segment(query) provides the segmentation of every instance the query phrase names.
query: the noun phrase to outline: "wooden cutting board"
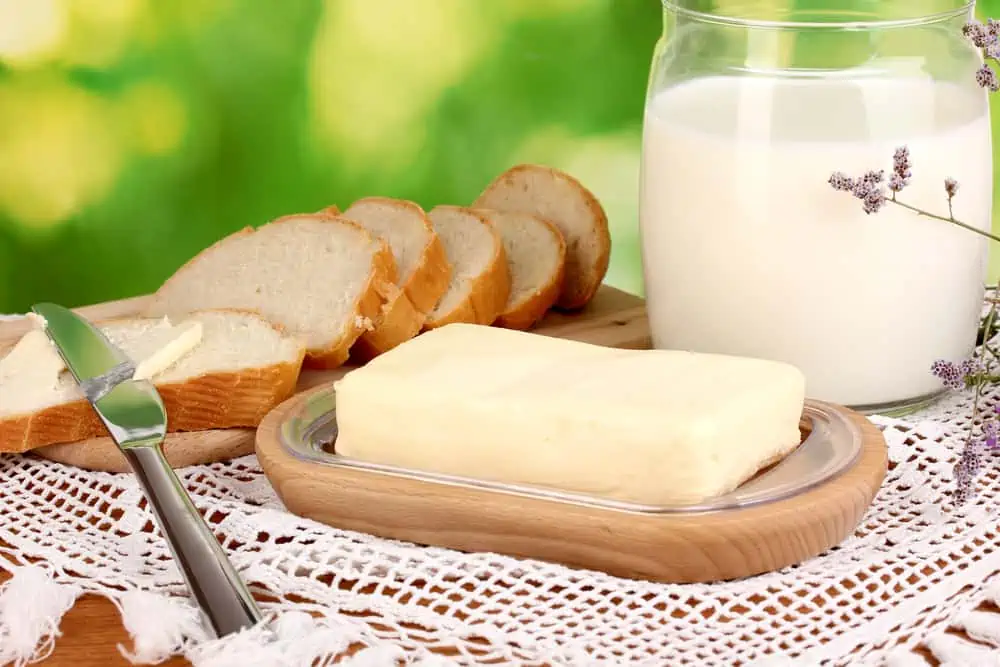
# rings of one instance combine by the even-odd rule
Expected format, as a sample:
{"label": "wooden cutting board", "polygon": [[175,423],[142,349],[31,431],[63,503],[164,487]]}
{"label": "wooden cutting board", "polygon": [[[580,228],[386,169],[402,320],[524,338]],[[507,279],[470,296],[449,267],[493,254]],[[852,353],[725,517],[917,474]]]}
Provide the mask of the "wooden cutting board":
{"label": "wooden cutting board", "polygon": [[[647,348],[652,344],[642,298],[604,285],[589,305],[581,311],[570,314],[550,312],[534,331],[539,334],[576,340],[611,347],[637,349]],[[169,434],[164,445],[164,454],[174,467],[224,460],[252,453],[254,445],[254,429],[220,429],[200,432]],[[87,441],[47,447],[35,450],[34,454],[53,460],[89,469],[124,473],[130,469],[110,438],[96,438]],[[139,315],[149,297],[141,296],[74,309],[81,315],[95,321]],[[347,365],[331,371],[304,370],[300,377],[297,394],[339,378],[355,366]],[[15,343],[30,327],[27,321],[0,322],[0,354]]]}

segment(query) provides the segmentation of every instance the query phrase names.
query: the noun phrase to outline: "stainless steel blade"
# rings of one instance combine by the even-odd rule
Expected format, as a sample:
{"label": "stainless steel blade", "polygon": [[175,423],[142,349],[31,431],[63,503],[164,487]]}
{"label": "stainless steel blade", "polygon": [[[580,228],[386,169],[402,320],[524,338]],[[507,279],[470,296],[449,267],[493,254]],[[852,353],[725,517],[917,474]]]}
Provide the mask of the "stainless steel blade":
{"label": "stainless steel blade", "polygon": [[50,303],[41,303],[33,306],[32,311],[43,318],[46,324],[45,332],[55,345],[71,373],[80,385],[87,399],[92,403],[121,381],[132,378],[135,368],[134,363],[121,351],[110,343],[101,331],[86,320],[65,307]]}

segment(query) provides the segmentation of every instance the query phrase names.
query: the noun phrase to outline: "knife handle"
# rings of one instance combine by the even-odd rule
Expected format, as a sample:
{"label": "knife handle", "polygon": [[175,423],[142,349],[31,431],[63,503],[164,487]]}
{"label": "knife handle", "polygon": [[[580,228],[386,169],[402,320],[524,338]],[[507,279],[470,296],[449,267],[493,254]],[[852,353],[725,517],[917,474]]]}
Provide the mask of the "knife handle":
{"label": "knife handle", "polygon": [[166,460],[159,444],[125,448],[123,451],[145,492],[163,533],[193,596],[212,626],[217,636],[221,637],[251,626],[261,620],[262,615],[248,590]]}

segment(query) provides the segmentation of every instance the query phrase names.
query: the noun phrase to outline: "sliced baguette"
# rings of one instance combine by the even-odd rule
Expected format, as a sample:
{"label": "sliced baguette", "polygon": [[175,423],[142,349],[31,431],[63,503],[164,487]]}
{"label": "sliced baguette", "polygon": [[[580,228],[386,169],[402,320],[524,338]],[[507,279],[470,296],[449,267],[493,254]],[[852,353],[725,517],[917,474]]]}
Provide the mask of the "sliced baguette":
{"label": "sliced baguette", "polygon": [[[293,393],[306,351],[302,341],[285,333],[257,314],[228,310],[194,312],[173,325],[191,321],[201,323],[201,341],[168,366],[150,378],[159,391],[167,411],[169,432],[256,426],[267,413]],[[0,452],[21,452],[57,443],[69,443],[106,435],[106,430],[68,372],[62,366],[57,353],[38,328],[26,335],[45,341],[43,345],[14,346],[0,361]],[[169,323],[165,319],[137,318],[98,323],[109,339],[138,363],[155,352]]]}
{"label": "sliced baguette", "polygon": [[217,242],[184,265],[153,295],[145,316],[182,315],[191,311],[218,308],[236,308],[254,311],[306,341],[306,366],[332,369],[346,362],[351,346],[372,324],[393,292],[396,275],[395,263],[387,244],[352,221],[320,213],[285,216],[254,230],[248,227]]}
{"label": "sliced baguette", "polygon": [[573,177],[561,171],[543,166],[522,163],[505,171],[489,185],[474,203],[473,207],[507,211],[515,211],[533,214],[554,224],[563,235],[567,248],[566,269],[557,304],[560,308],[571,310],[582,308],[593,298],[605,276],[609,265],[611,241],[606,214],[596,197]]}
{"label": "sliced baguette", "polygon": [[373,323],[373,329],[363,333],[351,349],[351,356],[361,361],[370,359],[410,339],[419,333],[426,319],[426,314],[445,292],[451,271],[440,242],[423,210],[413,202],[382,197],[368,197],[354,203],[341,215],[359,224],[375,236],[387,242],[393,254],[397,269],[398,289],[392,289],[382,311]]}
{"label": "sliced baguette", "polygon": [[504,310],[510,293],[511,279],[502,241],[499,234],[481,215],[470,209],[456,206],[439,206],[429,212],[430,219],[442,242],[453,271],[448,289],[426,320],[425,329],[432,329],[456,322],[491,325]]}
{"label": "sliced baguette", "polygon": [[451,274],[451,267],[440,239],[423,209],[414,202],[383,197],[367,197],[354,202],[341,216],[359,223],[375,235],[388,241],[397,265],[398,283],[419,312],[427,314],[435,307],[447,289]]}
{"label": "sliced baguette", "polygon": [[480,209],[479,213],[497,230],[503,243],[511,280],[510,295],[503,311],[494,324],[509,329],[526,330],[531,328],[541,319],[557,300],[563,281],[566,259],[566,245],[562,235],[552,223],[530,214]]}

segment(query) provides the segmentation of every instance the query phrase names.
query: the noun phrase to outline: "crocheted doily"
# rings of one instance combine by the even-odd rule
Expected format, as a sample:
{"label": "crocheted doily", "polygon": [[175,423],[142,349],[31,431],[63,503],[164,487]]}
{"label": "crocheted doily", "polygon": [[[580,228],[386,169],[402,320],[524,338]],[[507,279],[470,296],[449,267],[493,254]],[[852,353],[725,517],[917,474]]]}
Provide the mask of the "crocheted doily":
{"label": "crocheted doily", "polygon": [[118,606],[135,645],[119,648],[134,663],[151,663],[173,654],[184,654],[196,665],[299,665],[349,652],[354,656],[341,664],[759,665],[924,665],[924,654],[949,665],[1000,665],[1000,585],[1000,456],[987,462],[978,498],[958,511],[948,502],[951,470],[960,452],[969,408],[967,396],[954,395],[927,410],[902,419],[873,418],[886,435],[891,463],[885,483],[856,533],[841,545],[801,565],[743,580],[707,585],[661,585],[489,554],[469,554],[397,542],[336,529],[286,513],[253,457],[179,470],[180,477],[269,616],[269,623],[226,640],[209,640],[186,596],[186,589],[132,476],[89,472],[27,456],[0,456],[0,566],[14,575],[0,593],[0,663],[43,657],[58,640],[59,618],[84,591],[106,596]]}

